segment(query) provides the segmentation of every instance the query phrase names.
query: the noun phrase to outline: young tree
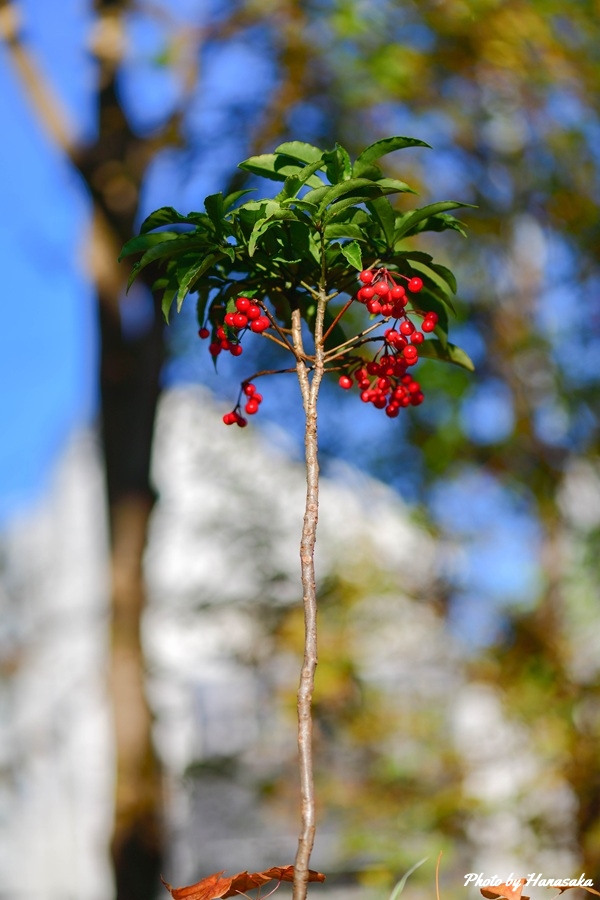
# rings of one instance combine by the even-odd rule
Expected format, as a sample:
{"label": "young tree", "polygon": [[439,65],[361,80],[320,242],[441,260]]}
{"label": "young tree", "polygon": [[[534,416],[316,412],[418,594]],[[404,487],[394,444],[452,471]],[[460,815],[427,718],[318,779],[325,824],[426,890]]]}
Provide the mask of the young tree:
{"label": "young tree", "polygon": [[[380,140],[364,149],[353,163],[342,146],[326,151],[299,141],[282,143],[273,153],[252,157],[239,165],[246,172],[284,183],[276,197],[238,203],[248,191],[211,195],[205,199],[205,211],[183,215],[168,206],[155,211],[142,223],[140,235],[127,242],[121,256],[140,256],[131,272],[130,283],[149,265],[158,262],[161,272],[153,287],[162,293],[162,309],[167,320],[173,303],[179,309],[188,293],[197,292],[199,337],[210,341],[208,349],[215,362],[222,352],[240,357],[246,337],[256,335],[273,342],[291,358],[291,365],[278,370],[263,370],[243,378],[235,407],[223,417],[225,424],[246,427],[247,417],[257,413],[263,399],[254,382],[262,376],[295,372],[299,383],[305,418],[306,499],[300,549],[305,631],[304,656],[297,699],[301,826],[294,871],[280,870],[268,877],[294,877],[294,900],[305,899],[308,881],[316,876],[308,869],[315,833],[311,703],[317,662],[317,605],[314,558],[319,498],[317,403],[323,376],[335,373],[343,390],[359,387],[361,400],[396,418],[404,407],[419,405],[425,397],[411,370],[420,357],[435,358],[473,369],[466,353],[448,341],[448,317],[456,287],[453,273],[426,253],[413,249],[409,239],[422,232],[452,230],[464,234],[463,224],[447,211],[467,204],[446,200],[402,213],[392,208],[387,195],[413,191],[404,181],[385,177],[378,161],[384,155],[403,148],[429,146],[420,140],[398,136]],[[175,898],[181,889],[170,889]]]}

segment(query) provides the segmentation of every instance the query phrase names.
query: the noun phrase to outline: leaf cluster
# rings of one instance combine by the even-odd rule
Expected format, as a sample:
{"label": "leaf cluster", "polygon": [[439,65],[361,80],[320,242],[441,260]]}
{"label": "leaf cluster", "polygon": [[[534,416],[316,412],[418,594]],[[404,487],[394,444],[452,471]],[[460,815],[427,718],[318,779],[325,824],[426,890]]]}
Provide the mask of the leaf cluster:
{"label": "leaf cluster", "polygon": [[[250,157],[238,166],[248,173],[283,183],[280,191],[272,198],[242,200],[251,190],[212,194],[205,199],[205,211],[182,214],[167,206],[152,212],[142,224],[140,234],[125,245],[120,257],[137,257],[129,279],[129,285],[152,263],[160,270],[153,289],[162,292],[162,309],[167,321],[174,302],[178,311],[189,292],[198,293],[198,321],[211,321],[214,327],[222,322],[223,310],[232,310],[238,294],[269,301],[281,326],[289,327],[292,309],[298,309],[310,328],[314,322],[317,295],[327,295],[330,301],[342,294],[354,291],[357,271],[374,264],[418,274],[425,286],[419,297],[419,309],[435,310],[439,316],[438,337],[423,354],[465,364],[465,359],[451,351],[446,339],[448,315],[457,284],[448,268],[434,263],[429,254],[412,250],[406,240],[422,232],[452,230],[464,235],[464,225],[447,211],[469,205],[456,201],[443,201],[401,213],[390,204],[389,195],[414,192],[406,182],[386,177],[377,160],[391,152],[410,147],[429,147],[425,142],[410,137],[396,136],[379,140],[364,149],[353,163],[343,146],[324,151],[308,143],[294,141],[281,144],[274,152]],[[330,343],[341,344],[347,339],[338,322],[330,331]],[[331,326],[335,317],[328,313],[325,325]]]}

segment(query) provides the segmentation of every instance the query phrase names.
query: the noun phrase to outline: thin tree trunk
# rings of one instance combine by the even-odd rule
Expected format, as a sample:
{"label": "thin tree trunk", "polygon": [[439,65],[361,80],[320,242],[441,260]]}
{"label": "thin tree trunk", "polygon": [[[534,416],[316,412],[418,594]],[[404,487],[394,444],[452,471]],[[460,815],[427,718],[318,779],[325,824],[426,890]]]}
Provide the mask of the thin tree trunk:
{"label": "thin tree trunk", "polygon": [[305,454],[307,489],[300,551],[305,630],[304,655],[297,698],[299,767],[301,800],[301,827],[295,864],[293,900],[306,900],[309,864],[314,841],[316,827],[313,764],[312,729],[312,700],[317,659],[317,601],[314,562],[314,551],[318,518],[319,469],[318,461],[317,400],[324,369],[323,326],[326,298],[323,289],[319,298],[315,331],[315,357],[312,381],[309,377],[302,339],[300,310],[294,310],[292,314],[292,338],[297,357],[297,370],[305,413]]}

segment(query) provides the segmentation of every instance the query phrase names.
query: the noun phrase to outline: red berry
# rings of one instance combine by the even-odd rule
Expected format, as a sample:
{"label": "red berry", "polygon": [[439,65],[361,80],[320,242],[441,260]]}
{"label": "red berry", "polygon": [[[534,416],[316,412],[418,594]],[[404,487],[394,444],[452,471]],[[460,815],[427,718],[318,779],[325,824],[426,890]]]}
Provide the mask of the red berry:
{"label": "red berry", "polygon": [[374,275],[371,270],[363,270],[359,276],[359,280],[364,284],[369,284],[373,281]]}
{"label": "red berry", "polygon": [[243,386],[243,392],[246,396],[250,397],[256,392],[256,388],[254,384],[252,383],[248,383]]}
{"label": "red berry", "polygon": [[387,317],[391,316],[393,311],[393,307],[392,304],[388,303],[383,303],[381,307],[381,314]]}
{"label": "red berry", "polygon": [[230,341],[229,340],[225,338],[220,341],[220,346],[222,350],[226,350],[227,351],[231,350],[232,345]]}
{"label": "red berry", "polygon": [[265,316],[261,315],[252,321],[251,322],[250,327],[252,331],[256,333],[260,333],[264,331],[270,327],[270,320]]}
{"label": "red berry", "polygon": [[353,385],[353,379],[347,375],[344,374],[339,377],[339,382],[340,387],[346,390],[350,389]]}
{"label": "red berry", "polygon": [[362,402],[369,402],[371,399],[371,391],[367,389],[361,392],[360,398]]}
{"label": "red berry", "polygon": [[405,296],[405,290],[403,286],[399,285],[394,285],[391,290],[391,296],[394,301],[402,300]]}
{"label": "red berry", "polygon": [[251,303],[250,299],[246,297],[238,297],[235,302],[235,305],[238,312],[243,313],[247,312],[248,308],[250,307]]}
{"label": "red berry", "polygon": [[231,355],[235,357],[239,357],[243,352],[243,349],[241,344],[235,344],[230,346],[230,351]]}
{"label": "red berry", "polygon": [[384,280],[380,280],[375,286],[375,293],[381,297],[386,296],[389,294],[390,289],[388,283]]}
{"label": "red berry", "polygon": [[227,338],[226,332],[222,326],[219,326],[216,333],[216,337],[221,341],[226,340]]}
{"label": "red berry", "polygon": [[239,312],[234,315],[233,320],[234,328],[239,329],[244,328],[248,324],[248,320],[247,316]]}
{"label": "red berry", "polygon": [[260,393],[256,392],[252,395],[252,399],[253,399],[259,404],[263,401],[263,397]]}
{"label": "red berry", "polygon": [[210,336],[210,332],[208,328],[204,327],[201,327],[198,332],[199,337],[202,339],[206,339]]}
{"label": "red berry", "polygon": [[230,327],[234,327],[234,323],[235,313],[231,312],[225,314],[224,320],[225,324]]}
{"label": "red berry", "polygon": [[418,352],[416,347],[412,345],[409,345],[404,348],[403,353],[404,357],[407,361],[414,360],[418,359]]}
{"label": "red berry", "polygon": [[435,327],[435,323],[431,319],[425,318],[421,326],[423,332],[429,333],[434,331]]}
{"label": "red berry", "polygon": [[394,403],[390,403],[386,408],[386,415],[389,417],[397,417],[399,413],[399,406]]}
{"label": "red berry", "polygon": [[424,395],[420,390],[418,393],[412,394],[410,400],[410,404],[414,406],[420,405],[424,399]]}
{"label": "red berry", "polygon": [[373,404],[376,408],[381,409],[387,405],[387,400],[384,394],[378,394],[373,400]]}
{"label": "red berry", "polygon": [[368,311],[372,314],[376,315],[381,313],[382,307],[379,301],[375,299],[367,301],[366,305]]}
{"label": "red berry", "polygon": [[408,319],[406,319],[400,324],[399,329],[401,333],[407,336],[412,334],[415,330],[415,325]]}
{"label": "red berry", "polygon": [[418,345],[424,342],[424,337],[422,333],[416,330],[411,336],[410,340],[412,344]]}
{"label": "red berry", "polygon": [[209,353],[214,357],[218,356],[221,352],[221,347],[220,343],[213,342],[209,346]]}
{"label": "red berry", "polygon": [[247,420],[238,413],[235,413],[235,420],[236,424],[240,427],[246,427],[247,423]]}
{"label": "red berry", "polygon": [[234,424],[236,421],[236,413],[232,411],[227,413],[223,416],[223,420],[224,424],[229,425]]}
{"label": "red berry", "polygon": [[255,304],[251,304],[246,311],[246,315],[249,320],[254,320],[258,319],[261,315],[261,310],[259,306]]}
{"label": "red berry", "polygon": [[421,278],[417,277],[414,277],[409,280],[408,285],[408,289],[412,292],[419,292],[423,286],[423,282]]}
{"label": "red berry", "polygon": [[374,296],[375,292],[374,286],[370,285],[360,289],[358,292],[358,296],[363,302],[370,299]]}
{"label": "red berry", "polygon": [[255,398],[250,398],[244,407],[247,414],[252,415],[256,413],[259,408],[259,404]]}

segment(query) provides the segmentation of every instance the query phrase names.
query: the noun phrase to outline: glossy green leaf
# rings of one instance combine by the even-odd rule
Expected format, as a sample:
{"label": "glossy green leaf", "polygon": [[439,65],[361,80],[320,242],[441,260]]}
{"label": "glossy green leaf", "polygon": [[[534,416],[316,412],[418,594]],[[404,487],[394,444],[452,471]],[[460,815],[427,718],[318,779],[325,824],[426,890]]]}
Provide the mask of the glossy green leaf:
{"label": "glossy green leaf", "polygon": [[184,224],[200,224],[203,220],[203,214],[199,213],[191,213],[186,216],[179,213],[172,207],[162,207],[152,212],[145,220],[140,227],[140,233],[144,234],[154,229],[165,225]]}
{"label": "glossy green leaf", "polygon": [[178,234],[176,241],[172,240],[161,242],[156,244],[144,253],[142,257],[133,267],[127,283],[127,291],[135,279],[139,276],[140,272],[153,262],[166,257],[171,258],[180,255],[186,254],[191,250],[206,251],[209,246],[215,246],[211,243],[208,243],[205,237],[199,237],[192,233],[191,235],[185,234]]}
{"label": "glossy green leaf", "polygon": [[[246,171],[277,181],[284,181],[288,176],[300,173],[304,167],[302,164],[296,164],[288,158],[277,154],[261,154],[263,155],[253,156],[238,165],[238,167]],[[321,186],[322,182],[317,176],[313,175],[306,182],[311,186],[317,188]]]}
{"label": "glossy green leaf", "polygon": [[358,195],[343,199],[337,201],[328,208],[322,218],[322,222],[326,225],[349,209],[356,206],[357,204],[366,203],[372,199],[371,197]]}
{"label": "glossy green leaf", "polygon": [[223,194],[219,192],[206,197],[204,203],[206,211],[219,235],[222,231],[222,221],[224,214],[224,207]]}
{"label": "glossy green leaf", "polygon": [[329,180],[332,184],[342,181],[349,180],[352,176],[352,164],[348,152],[340,145],[336,143],[335,149],[323,153],[322,158],[326,165],[326,173]]}
{"label": "glossy green leaf", "polygon": [[391,248],[394,238],[394,229],[395,221],[394,212],[389,201],[386,197],[381,197],[367,203],[367,207],[381,227],[387,246]]}
{"label": "glossy green leaf", "polygon": [[379,178],[376,183],[385,193],[406,192],[414,194],[416,193],[407,183],[393,178]]}
{"label": "glossy green leaf", "polygon": [[383,156],[396,150],[403,149],[409,147],[421,147],[430,148],[430,145],[420,140],[402,136],[396,136],[380,140],[370,145],[361,152],[357,158],[354,165],[353,173],[355,177],[362,175],[367,166]]}
{"label": "glossy green leaf", "polygon": [[462,207],[472,207],[472,205],[456,201],[442,201],[413,210],[405,214],[400,220],[396,227],[394,234],[394,240],[397,241],[401,238],[407,235],[416,224],[438,213],[451,209]]}
{"label": "glossy green leaf", "polygon": [[296,196],[299,190],[309,181],[311,177],[318,169],[322,168],[323,164],[320,159],[304,167],[301,171],[296,174],[288,176],[285,181],[282,191],[277,195],[276,199],[282,201]]}
{"label": "glossy green leaf", "polygon": [[365,241],[366,237],[363,230],[357,225],[350,223],[339,224],[333,223],[325,226],[324,232],[326,240],[332,240],[340,238],[351,238],[356,240]]}
{"label": "glossy green leaf", "polygon": [[419,347],[419,358],[437,359],[451,363],[473,372],[475,368],[472,361],[465,351],[450,342],[444,347],[438,339],[427,339]]}
{"label": "glossy green leaf", "polygon": [[183,235],[179,232],[172,232],[165,231],[156,233],[139,235],[131,239],[125,243],[118,258],[119,261],[128,256],[136,253],[143,252],[158,244],[163,244],[169,241],[178,239]]}
{"label": "glossy green leaf", "polygon": [[323,151],[312,145],[304,142],[296,141],[282,143],[275,150],[275,154],[282,154],[308,164],[316,162],[321,160],[323,155]]}
{"label": "glossy green leaf", "polygon": [[351,265],[359,271],[363,270],[362,255],[360,245],[355,241],[341,246],[342,253]]}
{"label": "glossy green leaf", "polygon": [[233,192],[228,195],[224,198],[223,205],[224,209],[226,213],[230,211],[235,204],[240,198],[248,193],[256,191],[253,187],[249,189],[244,189]]}
{"label": "glossy green leaf", "polygon": [[180,311],[183,301],[192,288],[195,282],[217,262],[221,258],[223,254],[219,252],[215,252],[208,255],[198,263],[191,266],[179,280],[179,288],[177,294],[177,310]]}
{"label": "glossy green leaf", "polygon": [[327,189],[320,202],[319,207],[319,212],[323,213],[327,206],[345,195],[353,192],[360,193],[366,196],[376,196],[381,193],[380,189],[376,183],[368,179],[358,178],[355,178],[333,185]]}

